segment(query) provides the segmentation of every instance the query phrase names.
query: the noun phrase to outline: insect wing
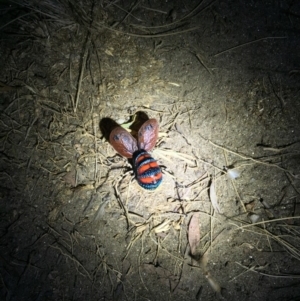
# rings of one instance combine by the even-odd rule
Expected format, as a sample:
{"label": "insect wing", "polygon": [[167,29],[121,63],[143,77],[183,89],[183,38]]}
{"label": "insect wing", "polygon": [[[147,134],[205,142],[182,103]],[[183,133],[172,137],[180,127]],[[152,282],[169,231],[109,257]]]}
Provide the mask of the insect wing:
{"label": "insect wing", "polygon": [[149,119],[142,125],[138,132],[138,143],[139,149],[142,149],[148,151],[152,150],[155,146],[158,137],[159,127],[158,123],[156,119]]}
{"label": "insect wing", "polygon": [[123,128],[119,126],[112,130],[109,137],[109,141],[110,143],[117,152],[121,155],[127,158],[131,158],[133,153],[138,150],[137,142],[135,138],[127,131]]}

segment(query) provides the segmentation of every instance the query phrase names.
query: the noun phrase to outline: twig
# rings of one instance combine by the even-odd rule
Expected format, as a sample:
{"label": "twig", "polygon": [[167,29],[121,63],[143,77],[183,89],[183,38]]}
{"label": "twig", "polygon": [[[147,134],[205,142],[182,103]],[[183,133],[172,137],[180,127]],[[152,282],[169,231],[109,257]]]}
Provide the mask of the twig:
{"label": "twig", "polygon": [[124,210],[124,214],[127,222],[127,228],[128,230],[131,223],[128,213],[128,211],[126,207],[125,207],[121,198],[121,196],[117,186],[118,186],[119,181],[118,180],[114,186],[118,202],[119,202],[120,207]]}
{"label": "twig", "polygon": [[80,262],[80,261],[76,259],[74,255],[72,255],[72,256],[64,252],[63,251],[60,247],[53,245],[51,245],[49,246],[55,249],[58,249],[61,253],[63,255],[67,257],[72,261],[75,263],[77,263],[84,271],[90,280],[92,280],[92,278],[88,271],[86,269]]}
{"label": "twig", "polygon": [[[168,31],[164,33],[150,34],[137,34],[121,31],[108,26],[106,26],[101,23],[102,24],[98,24],[100,28],[102,28],[121,34],[135,37],[148,38],[157,38],[161,37],[170,36],[181,34],[199,29],[199,28],[203,26],[197,26],[189,28],[188,29],[174,32],[170,32]],[[93,28],[98,32],[99,30],[98,26]],[[179,27],[172,29],[175,30]]]}
{"label": "twig", "polygon": [[141,254],[145,253],[144,252],[143,240],[143,236],[142,235],[141,244],[141,249],[139,253],[138,260],[138,272],[142,283],[145,289],[148,291],[148,289],[145,284],[145,283],[141,274],[141,264],[142,266]]}
{"label": "twig", "polygon": [[281,170],[287,173],[293,177],[296,178],[297,176],[293,174],[288,170],[275,164],[267,162],[264,162],[257,159],[251,158],[253,157],[246,156],[236,152],[230,150],[211,141],[207,139],[203,138],[204,139],[214,146],[227,151],[228,152],[240,157],[244,159],[249,160],[256,163],[272,167],[276,167],[276,168]]}
{"label": "twig", "polygon": [[147,10],[156,12],[164,14],[166,14],[167,16],[168,12],[156,9],[151,8],[149,7],[141,6],[141,8],[143,8]]}
{"label": "twig", "polygon": [[[201,5],[203,1],[204,0],[201,0],[194,9],[191,10],[188,14],[184,16],[180,19],[171,23],[166,24],[157,26],[144,26],[133,24],[130,25],[133,27],[143,29],[155,29],[168,27],[178,24],[186,19],[192,15]],[[214,0],[206,6],[202,8],[199,12],[195,13],[195,15],[196,15],[203,12],[211,6],[217,1],[215,0]]]}
{"label": "twig", "polygon": [[31,13],[27,13],[16,18],[8,22],[1,27],[0,26],[0,30],[1,30],[8,25],[14,22],[15,21],[16,21],[24,17],[35,13],[36,12],[29,12]]}
{"label": "twig", "polygon": [[203,61],[202,57],[198,54],[194,52],[190,51],[189,52],[195,56],[199,62],[206,70],[210,75],[214,75],[212,73]]}
{"label": "twig", "polygon": [[85,48],[84,53],[82,59],[81,66],[81,70],[80,75],[78,80],[78,84],[76,93],[75,102],[74,112],[75,114],[77,109],[78,103],[78,101],[80,93],[82,81],[84,70],[85,68],[88,51],[91,41],[91,36],[90,32],[88,32],[85,44]]}
{"label": "twig", "polygon": [[96,182],[98,170],[97,159],[98,159],[97,144],[97,126],[96,117],[97,117],[94,113],[93,117],[93,121],[94,135],[94,143],[95,159],[95,165],[94,178],[95,182]]}
{"label": "twig", "polygon": [[132,5],[129,11],[127,11],[121,7],[114,3],[112,4],[115,6],[126,13],[125,17],[120,21],[114,24],[113,27],[114,27],[121,24],[122,23],[130,16],[136,19],[137,21],[141,22],[142,20],[134,16],[132,13],[139,4],[140,2],[141,1],[137,1],[136,3]]}
{"label": "twig", "polygon": [[261,38],[256,40],[244,43],[230,48],[220,52],[214,55],[214,57],[218,56],[225,53],[235,49],[237,49],[241,47],[255,43],[261,41],[271,39],[285,39],[288,37],[264,37],[266,38]]}
{"label": "twig", "polygon": [[37,120],[39,118],[36,116],[28,128],[26,133],[25,140],[26,140],[29,134],[32,127]]}
{"label": "twig", "polygon": [[264,273],[256,270],[255,267],[251,267],[249,268],[237,262],[235,262],[235,263],[248,271],[251,271],[259,274],[265,276],[275,278],[284,278],[289,279],[296,278],[300,278],[300,275],[276,275]]}
{"label": "twig", "polygon": [[296,219],[300,219],[300,216],[295,216],[291,217],[279,218],[266,221],[263,221],[255,223],[248,224],[241,226],[237,227],[236,231],[237,230],[238,230],[253,226],[256,226],[262,224],[270,223],[286,220]]}
{"label": "twig", "polygon": [[[245,226],[243,229],[246,231],[255,233],[256,234],[270,237],[276,242],[282,245],[287,251],[290,255],[298,260],[300,260],[300,253],[298,249],[294,246],[285,240],[280,237],[273,234],[264,228],[262,228],[256,227],[257,231],[245,229]],[[236,224],[230,223],[237,227],[237,229],[239,229],[243,227],[238,227]],[[255,223],[257,224],[261,224],[259,223]],[[255,224],[251,224],[251,225],[255,225]]]}
{"label": "twig", "polygon": [[29,268],[30,266],[31,268],[32,253],[34,252],[30,252],[29,257],[28,255],[28,260],[26,266],[23,271],[22,274],[21,274],[19,279],[17,283],[19,286],[19,284],[21,280],[24,276]]}
{"label": "twig", "polygon": [[[237,190],[236,186],[232,178],[231,180],[230,178],[231,182],[231,183],[239,200],[244,210],[244,212],[247,212],[247,210],[245,206],[244,202],[243,202],[241,197]],[[225,150],[223,150],[226,164],[227,167],[229,165],[228,162],[227,154]]]}

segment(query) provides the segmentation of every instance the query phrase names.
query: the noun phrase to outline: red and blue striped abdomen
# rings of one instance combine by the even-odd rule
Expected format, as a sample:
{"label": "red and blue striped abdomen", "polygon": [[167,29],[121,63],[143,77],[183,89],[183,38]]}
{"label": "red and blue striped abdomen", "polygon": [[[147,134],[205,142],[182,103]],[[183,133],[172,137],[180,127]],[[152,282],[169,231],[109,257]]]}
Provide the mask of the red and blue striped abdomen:
{"label": "red and blue striped abdomen", "polygon": [[156,160],[154,160],[152,156],[147,152],[144,150],[139,150],[133,154],[133,162],[135,174],[137,180],[139,185],[145,189],[152,190],[156,189],[160,184],[162,181],[162,174],[161,169]]}

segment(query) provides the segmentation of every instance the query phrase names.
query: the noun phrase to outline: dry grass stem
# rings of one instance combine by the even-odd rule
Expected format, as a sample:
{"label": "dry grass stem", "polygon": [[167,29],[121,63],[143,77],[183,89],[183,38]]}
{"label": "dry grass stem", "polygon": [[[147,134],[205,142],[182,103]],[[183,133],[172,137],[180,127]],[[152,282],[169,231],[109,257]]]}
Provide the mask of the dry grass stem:
{"label": "dry grass stem", "polygon": [[82,273],[78,270],[78,272],[84,276],[87,276],[91,281],[92,279],[92,278],[90,274],[77,258],[76,259],[74,255],[71,255],[65,252],[59,247],[54,245],[50,245],[50,247],[56,249],[60,251],[62,255],[63,255],[67,258],[68,258],[72,261],[78,266],[81,267],[84,272],[84,274]]}
{"label": "dry grass stem", "polygon": [[[300,278],[300,275],[286,275],[282,274],[282,275],[269,274],[262,272],[258,271],[257,269],[262,267],[256,267],[254,266],[250,267],[250,268],[243,265],[238,262],[234,262],[238,265],[243,268],[247,271],[249,272],[253,272],[267,277],[276,278],[281,278],[296,279]],[[233,277],[235,278],[230,281],[235,280],[236,277]],[[264,266],[263,268],[265,268]]]}
{"label": "dry grass stem", "polygon": [[243,47],[251,44],[266,40],[275,39],[285,39],[288,37],[266,37],[262,38],[252,41],[247,42],[230,48],[220,52],[214,55],[214,57],[216,57],[227,52]]}
{"label": "dry grass stem", "polygon": [[91,41],[91,37],[90,32],[88,32],[86,38],[85,45],[85,49],[82,57],[81,64],[81,69],[77,85],[77,88],[76,95],[74,103],[75,107],[72,109],[74,109],[74,113],[76,113],[78,104],[79,97],[81,90],[82,80],[86,64],[87,59],[88,51],[90,47]]}
{"label": "dry grass stem", "polygon": [[216,147],[226,151],[244,159],[252,161],[258,164],[261,164],[267,166],[274,167],[281,170],[285,172],[293,177],[297,177],[298,176],[294,175],[288,170],[279,166],[276,164],[266,162],[255,159],[251,157],[247,156],[241,154],[230,150],[226,148],[216,144],[211,141],[204,138],[203,139],[207,141]]}
{"label": "dry grass stem", "polygon": [[277,222],[280,221],[296,219],[300,219],[300,216],[292,216],[290,217],[280,218],[264,221],[259,222],[251,224],[247,224],[242,226],[237,227],[236,231],[237,230],[240,230],[248,227],[260,225],[271,223]]}

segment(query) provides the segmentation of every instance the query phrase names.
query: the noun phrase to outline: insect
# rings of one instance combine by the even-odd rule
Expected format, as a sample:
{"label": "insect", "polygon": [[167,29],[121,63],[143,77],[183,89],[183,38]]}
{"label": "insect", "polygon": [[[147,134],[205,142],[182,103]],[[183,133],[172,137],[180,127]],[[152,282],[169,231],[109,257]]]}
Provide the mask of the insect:
{"label": "insect", "polygon": [[156,189],[162,181],[162,174],[161,169],[157,162],[148,152],[154,148],[157,140],[159,128],[158,123],[156,119],[150,119],[142,124],[137,134],[137,140],[126,130],[120,126],[115,127],[111,132],[109,136],[109,142],[119,154],[127,158],[132,158],[133,162],[133,167],[136,179],[139,185],[145,189],[150,190]]}

